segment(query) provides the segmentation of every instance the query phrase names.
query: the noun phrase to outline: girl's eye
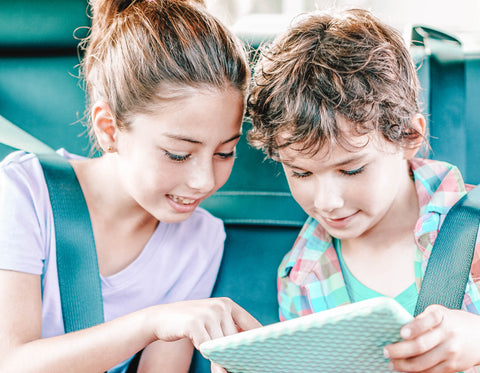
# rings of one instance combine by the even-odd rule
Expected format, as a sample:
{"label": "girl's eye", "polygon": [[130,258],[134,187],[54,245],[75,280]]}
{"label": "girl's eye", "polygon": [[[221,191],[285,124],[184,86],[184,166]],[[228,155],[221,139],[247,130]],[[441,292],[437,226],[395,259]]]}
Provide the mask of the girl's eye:
{"label": "girl's eye", "polygon": [[351,170],[341,170],[341,173],[347,176],[353,176],[359,174],[364,171],[364,166],[361,167],[357,169]]}
{"label": "girl's eye", "polygon": [[305,178],[311,175],[313,173],[309,172],[306,172],[300,173],[292,170],[292,177],[297,178]]}
{"label": "girl's eye", "polygon": [[222,159],[229,159],[235,157],[235,151],[233,151],[229,153],[216,153],[216,155]]}
{"label": "girl's eye", "polygon": [[175,161],[176,162],[183,162],[187,160],[191,155],[192,154],[180,155],[174,154],[167,151],[165,151],[165,155],[171,160]]}

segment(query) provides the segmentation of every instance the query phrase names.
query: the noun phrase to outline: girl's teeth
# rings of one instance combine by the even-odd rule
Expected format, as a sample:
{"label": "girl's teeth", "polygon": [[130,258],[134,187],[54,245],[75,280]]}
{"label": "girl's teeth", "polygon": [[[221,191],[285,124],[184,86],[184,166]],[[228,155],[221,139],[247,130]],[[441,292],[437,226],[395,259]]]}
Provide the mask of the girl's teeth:
{"label": "girl's teeth", "polygon": [[191,204],[195,202],[195,200],[190,199],[186,199],[181,197],[170,195],[171,198],[174,202],[189,205],[187,204]]}

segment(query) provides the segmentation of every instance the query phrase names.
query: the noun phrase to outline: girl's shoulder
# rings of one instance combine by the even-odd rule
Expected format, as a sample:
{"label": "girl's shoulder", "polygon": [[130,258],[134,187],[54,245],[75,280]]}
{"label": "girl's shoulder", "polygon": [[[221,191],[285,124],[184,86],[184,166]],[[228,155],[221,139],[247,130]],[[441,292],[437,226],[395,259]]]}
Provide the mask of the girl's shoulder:
{"label": "girl's shoulder", "polygon": [[[44,180],[43,171],[39,161],[37,155],[33,153],[29,153],[22,150],[18,150],[8,154],[4,159],[0,161],[0,172],[2,178],[7,177],[8,180],[14,182],[16,181],[30,184],[32,183],[36,184],[43,180]],[[83,157],[67,152],[64,148],[57,150],[57,154],[67,159],[81,159]]]}
{"label": "girl's shoulder", "polygon": [[0,163],[0,176],[1,184],[5,185],[7,183],[33,185],[43,178],[43,172],[37,157],[35,154],[22,151],[14,151],[6,156]]}
{"label": "girl's shoulder", "polygon": [[19,167],[21,168],[27,166],[33,162],[31,161],[37,158],[35,154],[27,152],[20,150],[8,154],[0,163],[0,169],[4,170],[5,169]]}

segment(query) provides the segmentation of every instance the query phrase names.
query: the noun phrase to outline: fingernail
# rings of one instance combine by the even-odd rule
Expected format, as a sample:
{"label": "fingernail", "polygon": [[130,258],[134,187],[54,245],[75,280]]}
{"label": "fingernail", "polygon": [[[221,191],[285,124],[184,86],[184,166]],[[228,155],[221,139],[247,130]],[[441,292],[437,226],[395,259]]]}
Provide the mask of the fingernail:
{"label": "fingernail", "polygon": [[390,370],[394,371],[394,367],[392,362],[390,361],[388,364]]}
{"label": "fingernail", "polygon": [[388,359],[390,358],[390,355],[387,349],[385,347],[383,350],[384,357]]}

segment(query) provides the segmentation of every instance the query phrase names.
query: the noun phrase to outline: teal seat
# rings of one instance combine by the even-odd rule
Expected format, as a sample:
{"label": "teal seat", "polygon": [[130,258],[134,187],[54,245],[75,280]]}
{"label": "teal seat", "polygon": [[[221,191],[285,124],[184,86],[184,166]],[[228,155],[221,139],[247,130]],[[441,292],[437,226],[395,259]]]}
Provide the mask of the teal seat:
{"label": "teal seat", "polygon": [[85,110],[85,95],[77,77],[79,59],[77,47],[79,37],[86,36],[86,29],[81,27],[89,25],[86,9],[87,0],[51,0],[47,1],[29,0],[16,0],[1,3],[0,13],[0,115],[55,148],[63,147],[72,152],[85,155],[89,152],[89,143],[85,128],[81,121]]}
{"label": "teal seat", "polygon": [[[277,268],[283,257],[291,248],[307,216],[293,199],[289,191],[283,171],[279,164],[269,160],[264,160],[263,152],[250,148],[244,136],[237,146],[238,154],[230,179],[220,190],[203,203],[203,207],[224,220],[227,236],[223,260],[212,296],[231,298],[265,325],[279,321],[276,282]],[[210,364],[199,353],[195,352],[190,373],[210,373]],[[243,125],[248,128],[248,122]]]}
{"label": "teal seat", "polygon": [[412,53],[419,67],[418,73],[422,88],[422,98],[429,128],[431,150],[429,155],[431,158],[449,162],[459,167],[465,180],[470,184],[480,184],[480,150],[478,146],[480,142],[480,106],[478,100],[480,89],[480,53],[465,53],[461,41],[454,37],[435,29],[420,25],[413,27],[412,34],[413,47]]}

